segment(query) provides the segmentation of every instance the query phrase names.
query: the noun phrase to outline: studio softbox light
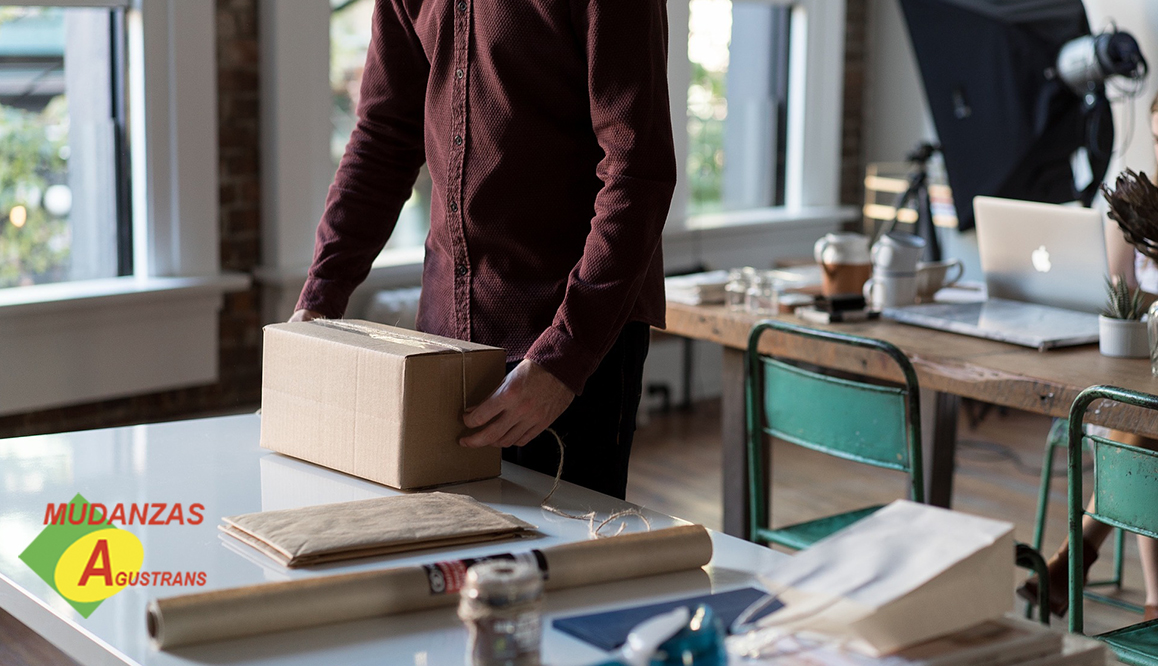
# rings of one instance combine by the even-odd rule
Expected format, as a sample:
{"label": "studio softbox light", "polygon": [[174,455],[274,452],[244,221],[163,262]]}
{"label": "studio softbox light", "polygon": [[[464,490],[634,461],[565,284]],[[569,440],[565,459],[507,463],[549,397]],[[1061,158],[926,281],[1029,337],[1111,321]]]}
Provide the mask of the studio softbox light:
{"label": "studio softbox light", "polygon": [[1071,158],[1077,149],[1087,147],[1095,183],[1103,179],[1113,141],[1113,127],[1107,102],[1103,109],[1083,110],[1083,100],[1052,72],[1060,50],[1068,41],[1091,33],[1081,0],[901,0],[909,31],[942,149],[961,230],[973,227],[972,199],[977,194],[1055,203],[1077,200]]}

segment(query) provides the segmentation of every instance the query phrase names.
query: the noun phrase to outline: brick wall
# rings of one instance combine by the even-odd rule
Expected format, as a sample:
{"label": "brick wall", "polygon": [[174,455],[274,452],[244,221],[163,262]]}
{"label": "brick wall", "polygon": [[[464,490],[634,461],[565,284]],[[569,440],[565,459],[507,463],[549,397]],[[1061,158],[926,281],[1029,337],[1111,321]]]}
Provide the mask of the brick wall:
{"label": "brick wall", "polygon": [[864,155],[862,139],[863,133],[863,107],[866,63],[867,0],[846,0],[846,17],[841,169],[841,203],[860,207],[863,203]]}
{"label": "brick wall", "polygon": [[[217,0],[219,113],[220,201],[220,254],[222,270],[250,272],[260,264],[260,194],[258,106],[259,77],[257,21],[257,0]],[[260,305],[258,288],[225,296],[220,319],[220,381],[216,385],[135,397],[0,418],[0,437],[96,428],[257,409],[260,395]]]}

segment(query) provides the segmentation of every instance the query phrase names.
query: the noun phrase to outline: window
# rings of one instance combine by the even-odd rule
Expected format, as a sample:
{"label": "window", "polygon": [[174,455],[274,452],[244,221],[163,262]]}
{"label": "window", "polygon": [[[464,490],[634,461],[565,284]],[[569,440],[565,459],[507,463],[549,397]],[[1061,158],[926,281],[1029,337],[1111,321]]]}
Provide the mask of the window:
{"label": "window", "polygon": [[688,59],[691,67],[688,91],[688,151],[686,169],[688,181],[688,214],[778,206],[785,204],[791,7],[739,0],[689,0]]}
{"label": "window", "polygon": [[[331,0],[331,39],[330,80],[333,97],[331,151],[333,166],[336,170],[357,119],[356,112],[363,69],[370,40],[373,0]],[[425,165],[421,170],[412,195],[401,211],[397,225],[386,247],[387,250],[422,247],[429,230],[430,206],[432,183]]]}
{"label": "window", "polygon": [[[665,231],[669,239],[726,227],[830,220],[850,213],[839,209],[840,160],[845,21],[844,0],[669,0],[669,88],[676,155],[682,166]],[[313,254],[312,239],[334,171],[334,162],[349,137],[369,34],[373,0],[330,0],[326,3],[261,0],[263,33],[262,79],[263,97],[263,215],[272,221],[273,240],[263,244],[263,281],[285,291],[285,303],[295,298]],[[412,252],[386,252],[368,278],[374,286],[384,285],[398,266],[421,267],[421,242],[429,225],[429,178],[423,173],[389,247],[412,245]]]}
{"label": "window", "polygon": [[0,416],[215,382],[218,375],[219,312],[223,293],[246,289],[249,276],[220,272],[217,112],[216,3],[212,0],[18,0],[0,7],[0,263],[0,303]]}
{"label": "window", "polygon": [[0,5],[0,288],[118,276],[132,273],[131,223],[129,217],[124,125],[124,14],[121,9]]}

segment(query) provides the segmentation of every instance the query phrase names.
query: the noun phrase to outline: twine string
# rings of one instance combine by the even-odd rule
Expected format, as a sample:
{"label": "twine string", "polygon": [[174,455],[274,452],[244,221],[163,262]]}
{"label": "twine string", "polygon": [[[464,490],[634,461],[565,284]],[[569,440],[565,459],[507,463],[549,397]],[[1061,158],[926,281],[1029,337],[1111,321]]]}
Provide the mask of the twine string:
{"label": "twine string", "polygon": [[647,531],[651,531],[651,525],[649,520],[639,509],[628,509],[614,512],[596,525],[598,514],[594,511],[579,514],[567,512],[552,505],[551,500],[555,493],[560,488],[564,462],[565,448],[561,438],[554,429],[548,428],[545,432],[551,435],[555,440],[559,449],[559,463],[552,487],[540,504],[541,508],[555,515],[572,520],[582,520],[588,523],[589,534],[591,538],[604,538],[620,535],[626,527],[626,522],[620,522],[618,528],[614,534],[608,535],[602,534],[602,530],[612,523],[630,517],[636,517],[644,523]]}

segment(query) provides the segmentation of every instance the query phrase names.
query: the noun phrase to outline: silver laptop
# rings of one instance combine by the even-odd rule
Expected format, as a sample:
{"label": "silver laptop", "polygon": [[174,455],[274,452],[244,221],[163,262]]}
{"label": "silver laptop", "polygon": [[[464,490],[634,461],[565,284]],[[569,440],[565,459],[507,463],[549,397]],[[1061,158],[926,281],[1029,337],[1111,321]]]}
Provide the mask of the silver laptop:
{"label": "silver laptop", "polygon": [[1104,282],[1108,269],[1101,212],[1091,209],[976,196],[974,208],[980,257],[989,296],[986,302],[962,304],[925,304],[885,310],[885,316],[901,322],[1044,349],[1093,343],[1099,339],[1098,313],[1104,301]]}

